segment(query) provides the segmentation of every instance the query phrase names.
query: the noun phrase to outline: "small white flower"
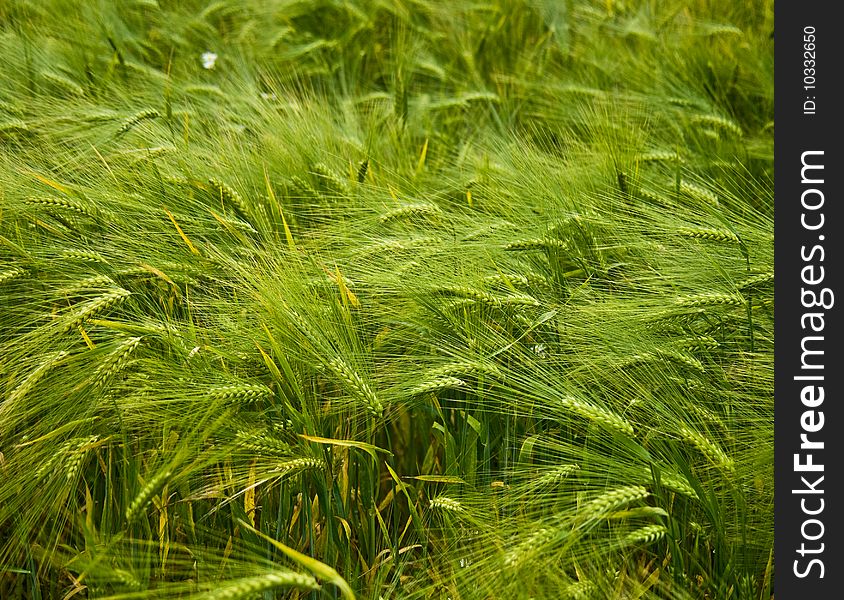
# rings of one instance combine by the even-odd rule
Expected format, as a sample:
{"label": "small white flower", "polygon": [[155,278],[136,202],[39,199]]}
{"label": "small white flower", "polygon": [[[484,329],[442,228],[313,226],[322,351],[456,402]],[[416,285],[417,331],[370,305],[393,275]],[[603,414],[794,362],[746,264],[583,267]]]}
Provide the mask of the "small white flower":
{"label": "small white flower", "polygon": [[213,69],[215,65],[218,56],[216,53],[210,52],[204,52],[201,56],[202,64],[205,69]]}
{"label": "small white flower", "polygon": [[546,354],[546,350],[547,348],[545,344],[539,344],[533,345],[533,351],[539,356],[544,357]]}
{"label": "small white flower", "polygon": [[200,350],[200,346],[196,346],[189,352],[188,357],[188,359],[190,359],[197,354]]}

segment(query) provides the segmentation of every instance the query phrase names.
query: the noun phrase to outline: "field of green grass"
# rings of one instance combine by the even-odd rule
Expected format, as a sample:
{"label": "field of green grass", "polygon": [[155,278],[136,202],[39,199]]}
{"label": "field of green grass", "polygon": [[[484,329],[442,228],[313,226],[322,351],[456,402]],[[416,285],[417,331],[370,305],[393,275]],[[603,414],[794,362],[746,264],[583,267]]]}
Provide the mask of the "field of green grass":
{"label": "field of green grass", "polygon": [[773,0],[595,0],[7,0],[0,13],[0,599],[163,598],[345,600],[767,600],[773,596]]}

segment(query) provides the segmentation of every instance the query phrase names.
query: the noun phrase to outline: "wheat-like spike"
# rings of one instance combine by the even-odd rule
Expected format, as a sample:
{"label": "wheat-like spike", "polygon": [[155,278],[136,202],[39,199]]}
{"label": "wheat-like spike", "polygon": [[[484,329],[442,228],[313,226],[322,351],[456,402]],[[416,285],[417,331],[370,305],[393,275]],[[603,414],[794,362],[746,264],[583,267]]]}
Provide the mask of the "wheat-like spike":
{"label": "wheat-like spike", "polygon": [[308,320],[304,318],[295,309],[288,309],[287,312],[293,324],[304,338],[312,344],[321,338],[312,328]]}
{"label": "wheat-like spike", "polygon": [[65,293],[71,293],[83,290],[86,290],[102,288],[113,288],[115,284],[111,277],[104,275],[95,275],[81,280],[61,290]]}
{"label": "wheat-like spike", "polygon": [[521,306],[538,307],[542,305],[537,299],[532,296],[525,294],[512,294],[504,296],[496,298],[499,306],[507,307],[508,306]]}
{"label": "wheat-like spike", "polygon": [[534,480],[535,484],[540,486],[551,485],[556,485],[573,473],[580,469],[579,465],[575,464],[568,464],[556,467],[547,471]]}
{"label": "wheat-like spike", "polygon": [[322,460],[310,457],[301,457],[278,463],[274,471],[288,474],[295,472],[309,470],[325,470],[327,467],[326,463]]}
{"label": "wheat-like spike", "polygon": [[382,253],[388,252],[391,253],[405,251],[415,248],[433,247],[438,246],[442,243],[442,238],[420,236],[416,237],[403,239],[388,239],[368,245],[363,250],[363,254]]}
{"label": "wheat-like spike", "polygon": [[639,353],[626,356],[615,364],[616,368],[622,369],[641,363],[651,362],[658,359],[657,354],[652,352],[646,352],[644,353]]}
{"label": "wheat-like spike", "polygon": [[131,523],[140,512],[147,504],[158,489],[163,486],[164,482],[170,478],[172,474],[171,470],[167,470],[159,473],[149,480],[138,495],[133,500],[128,507],[125,514],[126,521]]}
{"label": "wheat-like spike", "polygon": [[683,307],[723,306],[742,306],[747,302],[742,296],[737,294],[721,293],[708,293],[686,296],[677,297],[676,304]]}
{"label": "wheat-like spike", "polygon": [[248,222],[240,219],[233,218],[219,217],[219,221],[230,227],[244,231],[255,234],[259,232]]}
{"label": "wheat-like spike", "polygon": [[568,585],[563,588],[562,593],[561,600],[590,600],[596,596],[598,592],[597,587],[592,583],[588,581],[580,581]]}
{"label": "wheat-like spike", "polygon": [[78,84],[65,76],[49,71],[41,71],[40,76],[54,85],[63,89],[73,95],[78,96],[84,96],[84,89]]}
{"label": "wheat-like spike", "polygon": [[42,479],[55,470],[54,468],[63,462],[62,461],[70,447],[74,445],[75,439],[70,439],[60,444],[54,453],[50,455],[44,463],[35,471],[35,479]]}
{"label": "wheat-like spike", "polygon": [[520,294],[516,294],[505,296],[496,296],[482,290],[466,286],[448,286],[436,289],[438,293],[463,297],[494,307],[500,308],[506,306],[540,306],[540,302],[531,296]]}
{"label": "wheat-like spike", "polygon": [[453,377],[457,378],[462,377],[480,374],[496,377],[502,377],[501,371],[494,363],[480,360],[474,361],[462,360],[464,361],[455,361],[428,371],[427,375],[432,378],[443,377]]}
{"label": "wheat-like spike", "polygon": [[648,545],[660,540],[667,534],[667,527],[657,524],[652,524],[640,528],[626,535],[621,541],[621,546],[642,545]]}
{"label": "wheat-like spike", "polygon": [[129,357],[139,345],[142,337],[132,337],[121,342],[115,350],[109,354],[97,368],[94,373],[93,382],[94,386],[101,386],[110,378],[116,374],[124,368],[128,362]]}
{"label": "wheat-like spike", "polygon": [[96,217],[97,215],[95,210],[78,201],[66,198],[62,198],[51,196],[31,196],[26,199],[26,204],[39,206],[47,208],[56,208],[69,210],[88,217]]}
{"label": "wheat-like spike", "polygon": [[683,181],[680,185],[680,191],[684,194],[690,197],[714,206],[718,206],[719,202],[716,194],[698,185]]}
{"label": "wheat-like spike", "polygon": [[657,355],[661,357],[700,373],[706,372],[705,371],[703,364],[698,360],[684,353],[667,350],[658,350]]}
{"label": "wheat-like spike", "polygon": [[456,299],[452,299],[448,301],[443,303],[442,308],[445,310],[455,311],[460,309],[467,308],[473,306],[477,304],[477,300],[470,298],[458,298]]}
{"label": "wheat-like spike", "polygon": [[82,304],[80,308],[66,317],[66,323],[61,331],[66,332],[80,325],[89,319],[102,312],[123,301],[131,295],[130,291],[121,288],[112,291],[90,301]]}
{"label": "wheat-like spike", "polygon": [[731,133],[738,137],[743,137],[743,132],[741,127],[731,120],[717,115],[697,115],[692,118],[692,123],[708,126],[712,126]]}
{"label": "wheat-like spike", "polygon": [[198,596],[203,600],[239,600],[259,596],[263,593],[276,588],[289,587],[305,590],[319,590],[320,586],[314,577],[309,575],[290,571],[273,571],[258,576],[241,578]]}
{"label": "wheat-like spike", "polygon": [[120,128],[119,133],[122,134],[127,132],[139,123],[145,120],[154,119],[161,116],[158,110],[152,109],[147,109],[139,112],[124,120]]}
{"label": "wheat-like spike", "polygon": [[657,192],[649,188],[643,187],[639,187],[636,191],[639,197],[643,199],[648,200],[657,204],[664,206],[670,205],[669,199]]}
{"label": "wheat-like spike", "polygon": [[311,170],[325,186],[329,188],[333,191],[341,195],[347,196],[351,193],[348,184],[324,163],[319,162],[312,165]]}
{"label": "wheat-like spike", "polygon": [[290,454],[290,445],[287,443],[264,432],[257,433],[241,430],[234,434],[239,446],[263,455],[278,456],[286,456]]}
{"label": "wheat-like spike", "polygon": [[696,107],[700,104],[693,100],[687,98],[679,97],[670,97],[665,100],[670,104],[675,106],[686,107]]}
{"label": "wheat-like spike", "polygon": [[564,407],[586,419],[597,423],[607,428],[621,433],[627,436],[634,436],[634,430],[631,424],[622,417],[606,410],[569,396],[564,396],[558,400]]}
{"label": "wheat-like spike", "polygon": [[740,239],[732,232],[728,230],[711,228],[692,228],[682,227],[677,230],[680,235],[697,239],[719,242],[741,244]]}
{"label": "wheat-like spike", "polygon": [[401,219],[422,216],[440,215],[442,212],[438,206],[428,203],[417,203],[413,204],[408,204],[392,210],[379,216],[379,222],[384,223]]}
{"label": "wheat-like spike", "polygon": [[293,429],[294,425],[293,421],[290,419],[275,421],[271,423],[270,428],[272,431],[279,432],[289,431]]}
{"label": "wheat-like spike", "polygon": [[70,481],[74,481],[91,445],[99,440],[100,435],[92,435],[92,436],[80,438],[74,438],[75,448],[68,452],[63,462],[66,478]]}
{"label": "wheat-like spike", "polygon": [[521,541],[516,543],[512,549],[505,553],[504,558],[504,565],[508,568],[512,568],[527,559],[539,553],[556,537],[562,533],[561,530],[555,527],[547,527],[543,526],[535,530],[526,538]]}
{"label": "wheat-like spike", "polygon": [[597,518],[624,506],[644,499],[650,496],[650,492],[644,487],[637,485],[630,485],[616,488],[606,492],[590,501],[583,506],[580,513],[585,518]]}
{"label": "wheat-like spike", "polygon": [[667,162],[674,163],[683,162],[682,157],[677,152],[669,151],[650,151],[652,152],[643,153],[638,156],[638,160],[644,162]]}
{"label": "wheat-like spike", "polygon": [[154,147],[141,148],[133,151],[137,154],[131,162],[131,166],[135,166],[144,161],[153,160],[165,154],[176,151],[175,147],[171,146],[156,146]]}
{"label": "wheat-like spike", "polygon": [[7,403],[10,406],[19,400],[25,397],[52,367],[59,361],[69,355],[66,351],[59,351],[46,356],[43,362],[30,372],[22,382],[10,393]]}
{"label": "wheat-like spike", "polygon": [[329,366],[344,382],[349,389],[360,399],[364,401],[370,413],[379,418],[383,413],[383,406],[381,402],[372,390],[363,380],[358,373],[351,368],[348,364],[339,357],[335,357],[329,361]]}
{"label": "wheat-like spike", "polygon": [[719,348],[719,342],[710,336],[701,335],[687,337],[676,340],[672,345],[681,350],[693,351],[696,350],[710,350]]}
{"label": "wheat-like spike", "polygon": [[516,286],[526,287],[530,285],[531,281],[528,277],[520,274],[509,273],[505,274],[501,273],[485,276],[484,281],[492,285],[498,285],[507,286],[508,284]]}
{"label": "wheat-like spike", "polygon": [[215,399],[234,400],[244,400],[248,402],[252,402],[272,395],[272,390],[263,385],[257,384],[241,383],[243,384],[235,384],[212,387],[209,391],[210,397]]}
{"label": "wheat-like spike", "polygon": [[[661,486],[667,489],[694,499],[698,498],[697,494],[692,486],[688,482],[687,478],[683,475],[667,472],[660,472],[660,482]],[[648,478],[652,478],[652,471],[646,466],[643,471]]]}
{"label": "wheat-like spike", "polygon": [[684,404],[684,409],[698,417],[702,420],[716,425],[726,432],[727,428],[723,420],[717,416],[714,412],[702,406],[697,402],[691,399],[687,399],[690,400]]}
{"label": "wheat-like spike", "polygon": [[712,24],[704,24],[702,27],[706,35],[714,36],[715,35],[723,35],[727,34],[732,35],[742,36],[744,32],[739,28],[733,25],[714,23]]}
{"label": "wheat-like spike", "polygon": [[700,433],[685,427],[680,427],[678,431],[680,438],[689,443],[696,448],[715,465],[728,471],[734,471],[735,467],[734,462],[716,443],[708,439]]}
{"label": "wheat-like spike", "polygon": [[7,121],[0,123],[0,135],[9,132],[24,132],[29,131],[28,125],[23,121],[19,119],[12,119]]}
{"label": "wheat-like spike", "polygon": [[222,99],[226,98],[226,95],[218,85],[208,84],[192,84],[190,85],[186,85],[183,89],[185,93],[190,95],[194,94],[197,95],[206,94],[210,96],[216,96]]}
{"label": "wheat-like spike", "polygon": [[8,113],[13,114],[19,116],[23,116],[24,112],[19,105],[4,100],[0,100],[0,109]]}
{"label": "wheat-like spike", "polygon": [[429,500],[429,508],[443,510],[454,512],[459,512],[463,510],[461,503],[459,501],[443,496],[439,496]]}
{"label": "wheat-like spike", "polygon": [[456,296],[473,300],[485,304],[493,306],[499,306],[498,298],[482,290],[466,286],[448,286],[435,289],[436,293],[442,295]]}
{"label": "wheat-like spike", "polygon": [[566,84],[557,88],[560,92],[591,97],[602,97],[608,93],[600,88],[596,88],[574,84]]}
{"label": "wheat-like spike", "polygon": [[544,239],[536,238],[532,239],[519,240],[508,244],[503,248],[508,251],[523,251],[538,250],[561,249],[568,249],[569,245],[565,241],[556,239]]}
{"label": "wheat-like spike", "polygon": [[129,571],[117,568],[111,571],[111,573],[114,577],[116,581],[131,590],[140,590],[142,586],[141,582]]}
{"label": "wheat-like spike", "polygon": [[423,382],[410,390],[410,395],[422,395],[448,389],[460,388],[465,386],[465,382],[459,378],[448,376],[438,376]]}
{"label": "wheat-like spike", "polygon": [[109,263],[102,255],[94,251],[75,249],[62,250],[62,256],[67,259],[88,262],[92,262],[104,264]]}
{"label": "wheat-like spike", "polygon": [[321,194],[306,181],[294,174],[290,179],[293,186],[307,198],[317,199],[321,198]]}
{"label": "wheat-like spike", "polygon": [[0,284],[2,284],[15,279],[27,273],[25,269],[16,267],[11,269],[3,271],[0,271]]}
{"label": "wheat-like spike", "polygon": [[169,185],[181,188],[189,188],[194,187],[195,183],[192,179],[179,175],[173,175],[169,175],[163,176],[163,181]]}
{"label": "wheat-like spike", "polygon": [[238,192],[219,179],[209,177],[208,182],[216,196],[228,203],[235,211],[245,218],[249,215],[248,207]]}
{"label": "wheat-like spike", "polygon": [[738,289],[743,290],[754,287],[768,284],[774,281],[774,272],[766,272],[748,278],[738,284]]}

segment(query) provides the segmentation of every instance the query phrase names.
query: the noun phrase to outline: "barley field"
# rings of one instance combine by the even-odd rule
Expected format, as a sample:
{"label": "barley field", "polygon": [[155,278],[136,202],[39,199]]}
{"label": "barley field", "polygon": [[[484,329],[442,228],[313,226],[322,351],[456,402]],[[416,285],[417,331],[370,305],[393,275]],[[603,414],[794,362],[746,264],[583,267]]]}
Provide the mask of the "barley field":
{"label": "barley field", "polygon": [[714,0],[90,0],[7,0],[0,10],[0,598],[480,600],[765,600],[773,598],[773,2]]}

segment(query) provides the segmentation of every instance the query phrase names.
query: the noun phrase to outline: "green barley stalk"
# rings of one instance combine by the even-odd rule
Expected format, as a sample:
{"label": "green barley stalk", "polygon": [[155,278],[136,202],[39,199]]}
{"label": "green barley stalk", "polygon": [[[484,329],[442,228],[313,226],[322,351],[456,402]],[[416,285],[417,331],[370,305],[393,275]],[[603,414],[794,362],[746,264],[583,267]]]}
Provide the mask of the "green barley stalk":
{"label": "green barley stalk", "polygon": [[728,243],[740,244],[741,242],[737,235],[728,230],[709,228],[703,228],[681,227],[676,231],[681,235],[696,239]]}
{"label": "green barley stalk", "polygon": [[562,240],[554,239],[545,239],[536,238],[521,240],[509,243],[504,248],[505,250],[512,251],[547,250],[553,249],[562,250],[569,249],[569,244]]}
{"label": "green barley stalk", "polygon": [[238,192],[219,179],[215,178],[209,178],[208,183],[211,187],[215,197],[219,198],[230,206],[233,210],[244,218],[249,217],[249,212],[248,207]]}
{"label": "green barley stalk", "polygon": [[680,192],[694,199],[709,205],[715,206],[719,206],[718,196],[711,191],[699,185],[683,181],[680,185]]}
{"label": "green barley stalk", "polygon": [[744,290],[760,286],[767,285],[774,281],[774,272],[767,272],[749,277],[738,284],[738,289]]}
{"label": "green barley stalk", "polygon": [[138,112],[130,117],[124,120],[119,130],[119,134],[124,134],[133,128],[138,124],[145,120],[149,120],[158,118],[161,116],[158,110],[152,109],[147,109]]}
{"label": "green barley stalk", "polygon": [[272,396],[273,392],[265,386],[257,384],[240,383],[242,384],[234,384],[211,387],[208,391],[209,397],[218,400],[238,400],[248,402],[254,402],[260,399]]}
{"label": "green barley stalk", "polygon": [[352,392],[354,396],[363,401],[368,411],[375,417],[381,417],[383,413],[383,405],[367,383],[363,381],[360,375],[347,364],[344,360],[339,357],[335,357],[329,361],[328,365],[331,369],[341,380],[344,384],[346,388]]}
{"label": "green barley stalk", "polygon": [[238,430],[235,435],[235,439],[239,447],[252,451],[261,455],[272,456],[286,456],[290,454],[291,448],[290,444],[268,434],[264,432],[254,432],[243,430]]}
{"label": "green barley stalk", "polygon": [[443,496],[438,496],[438,497],[430,499],[429,506],[432,510],[443,510],[451,512],[461,512],[463,509],[462,505],[459,501]]}
{"label": "green barley stalk", "polygon": [[171,470],[165,470],[157,474],[147,482],[140,492],[135,497],[126,509],[125,518],[128,523],[132,523],[139,515],[158,490],[162,488],[165,483],[172,475]]}
{"label": "green barley stalk", "polygon": [[101,386],[110,378],[121,371],[127,364],[130,356],[137,348],[142,338],[140,337],[131,337],[120,343],[117,348],[108,355],[100,364],[95,371],[93,377],[93,382],[95,386]]}
{"label": "green barley stalk", "polygon": [[742,296],[737,294],[721,293],[709,293],[677,297],[676,304],[683,307],[728,306],[744,306],[746,301]]}
{"label": "green barley stalk", "polygon": [[312,165],[311,170],[327,188],[336,193],[343,196],[349,196],[350,192],[348,184],[326,165],[318,162]]}
{"label": "green barley stalk", "polygon": [[26,199],[26,204],[48,208],[52,208],[72,211],[81,215],[89,217],[97,217],[96,211],[81,202],[67,198],[61,198],[53,196],[38,196],[40,197],[31,196]]}
{"label": "green barley stalk", "polygon": [[16,387],[12,391],[9,395],[7,402],[2,406],[11,406],[26,396],[35,386],[53,367],[57,363],[69,355],[66,351],[58,351],[47,355],[41,363],[27,375],[25,379]]}
{"label": "green barley stalk", "polygon": [[589,519],[598,518],[620,508],[644,499],[650,496],[650,492],[644,487],[636,485],[631,485],[613,489],[604,493],[585,504],[579,511],[579,516],[583,519]]}
{"label": "green barley stalk", "polygon": [[320,586],[313,576],[291,571],[274,571],[255,576],[241,578],[228,582],[209,592],[195,596],[204,600],[238,600],[252,598],[278,588],[293,588],[298,590],[313,591],[320,591]]}
{"label": "green barley stalk", "polygon": [[0,271],[0,284],[3,284],[9,281],[11,281],[26,274],[27,272],[25,269],[17,267],[11,269]]}
{"label": "green barley stalk", "polygon": [[301,457],[277,463],[273,469],[273,472],[278,472],[287,475],[298,472],[311,470],[322,471],[327,470],[327,464],[322,460],[311,457]]}
{"label": "green barley stalk", "polygon": [[557,400],[565,408],[586,419],[602,426],[609,430],[618,432],[625,436],[634,436],[634,428],[627,420],[620,416],[589,403],[570,396],[565,396]]}
{"label": "green barley stalk", "polygon": [[428,217],[433,216],[440,215],[442,211],[436,205],[428,203],[417,203],[413,204],[407,204],[383,214],[379,216],[380,223],[387,223],[398,220],[405,219],[410,219],[422,216]]}
{"label": "green barley stalk", "polygon": [[81,466],[91,446],[99,440],[99,434],[86,437],[74,439],[75,447],[67,453],[63,464],[67,480],[71,481],[75,480]]}
{"label": "green barley stalk", "polygon": [[737,137],[743,137],[743,132],[741,127],[731,120],[717,115],[697,115],[692,118],[693,124],[715,127],[724,131],[731,133]]}
{"label": "green barley stalk", "polygon": [[668,530],[664,525],[654,524],[642,527],[624,536],[620,542],[621,546],[627,547],[633,546],[651,545],[666,536]]}
{"label": "green barley stalk", "polygon": [[88,250],[72,249],[62,250],[62,256],[67,259],[96,263],[107,264],[108,262],[102,255],[94,251]]}
{"label": "green barley stalk", "polygon": [[66,332],[71,330],[99,314],[126,300],[132,294],[127,290],[119,288],[80,305],[80,307],[64,318],[65,323],[61,331]]}
{"label": "green barley stalk", "polygon": [[438,392],[447,389],[455,389],[464,387],[466,384],[463,380],[450,376],[442,375],[425,381],[414,387],[410,391],[410,395],[421,395]]}
{"label": "green barley stalk", "polygon": [[718,467],[728,471],[735,471],[735,463],[721,448],[718,444],[698,432],[686,427],[680,427],[677,432],[680,438],[693,446],[699,451],[713,464]]}

